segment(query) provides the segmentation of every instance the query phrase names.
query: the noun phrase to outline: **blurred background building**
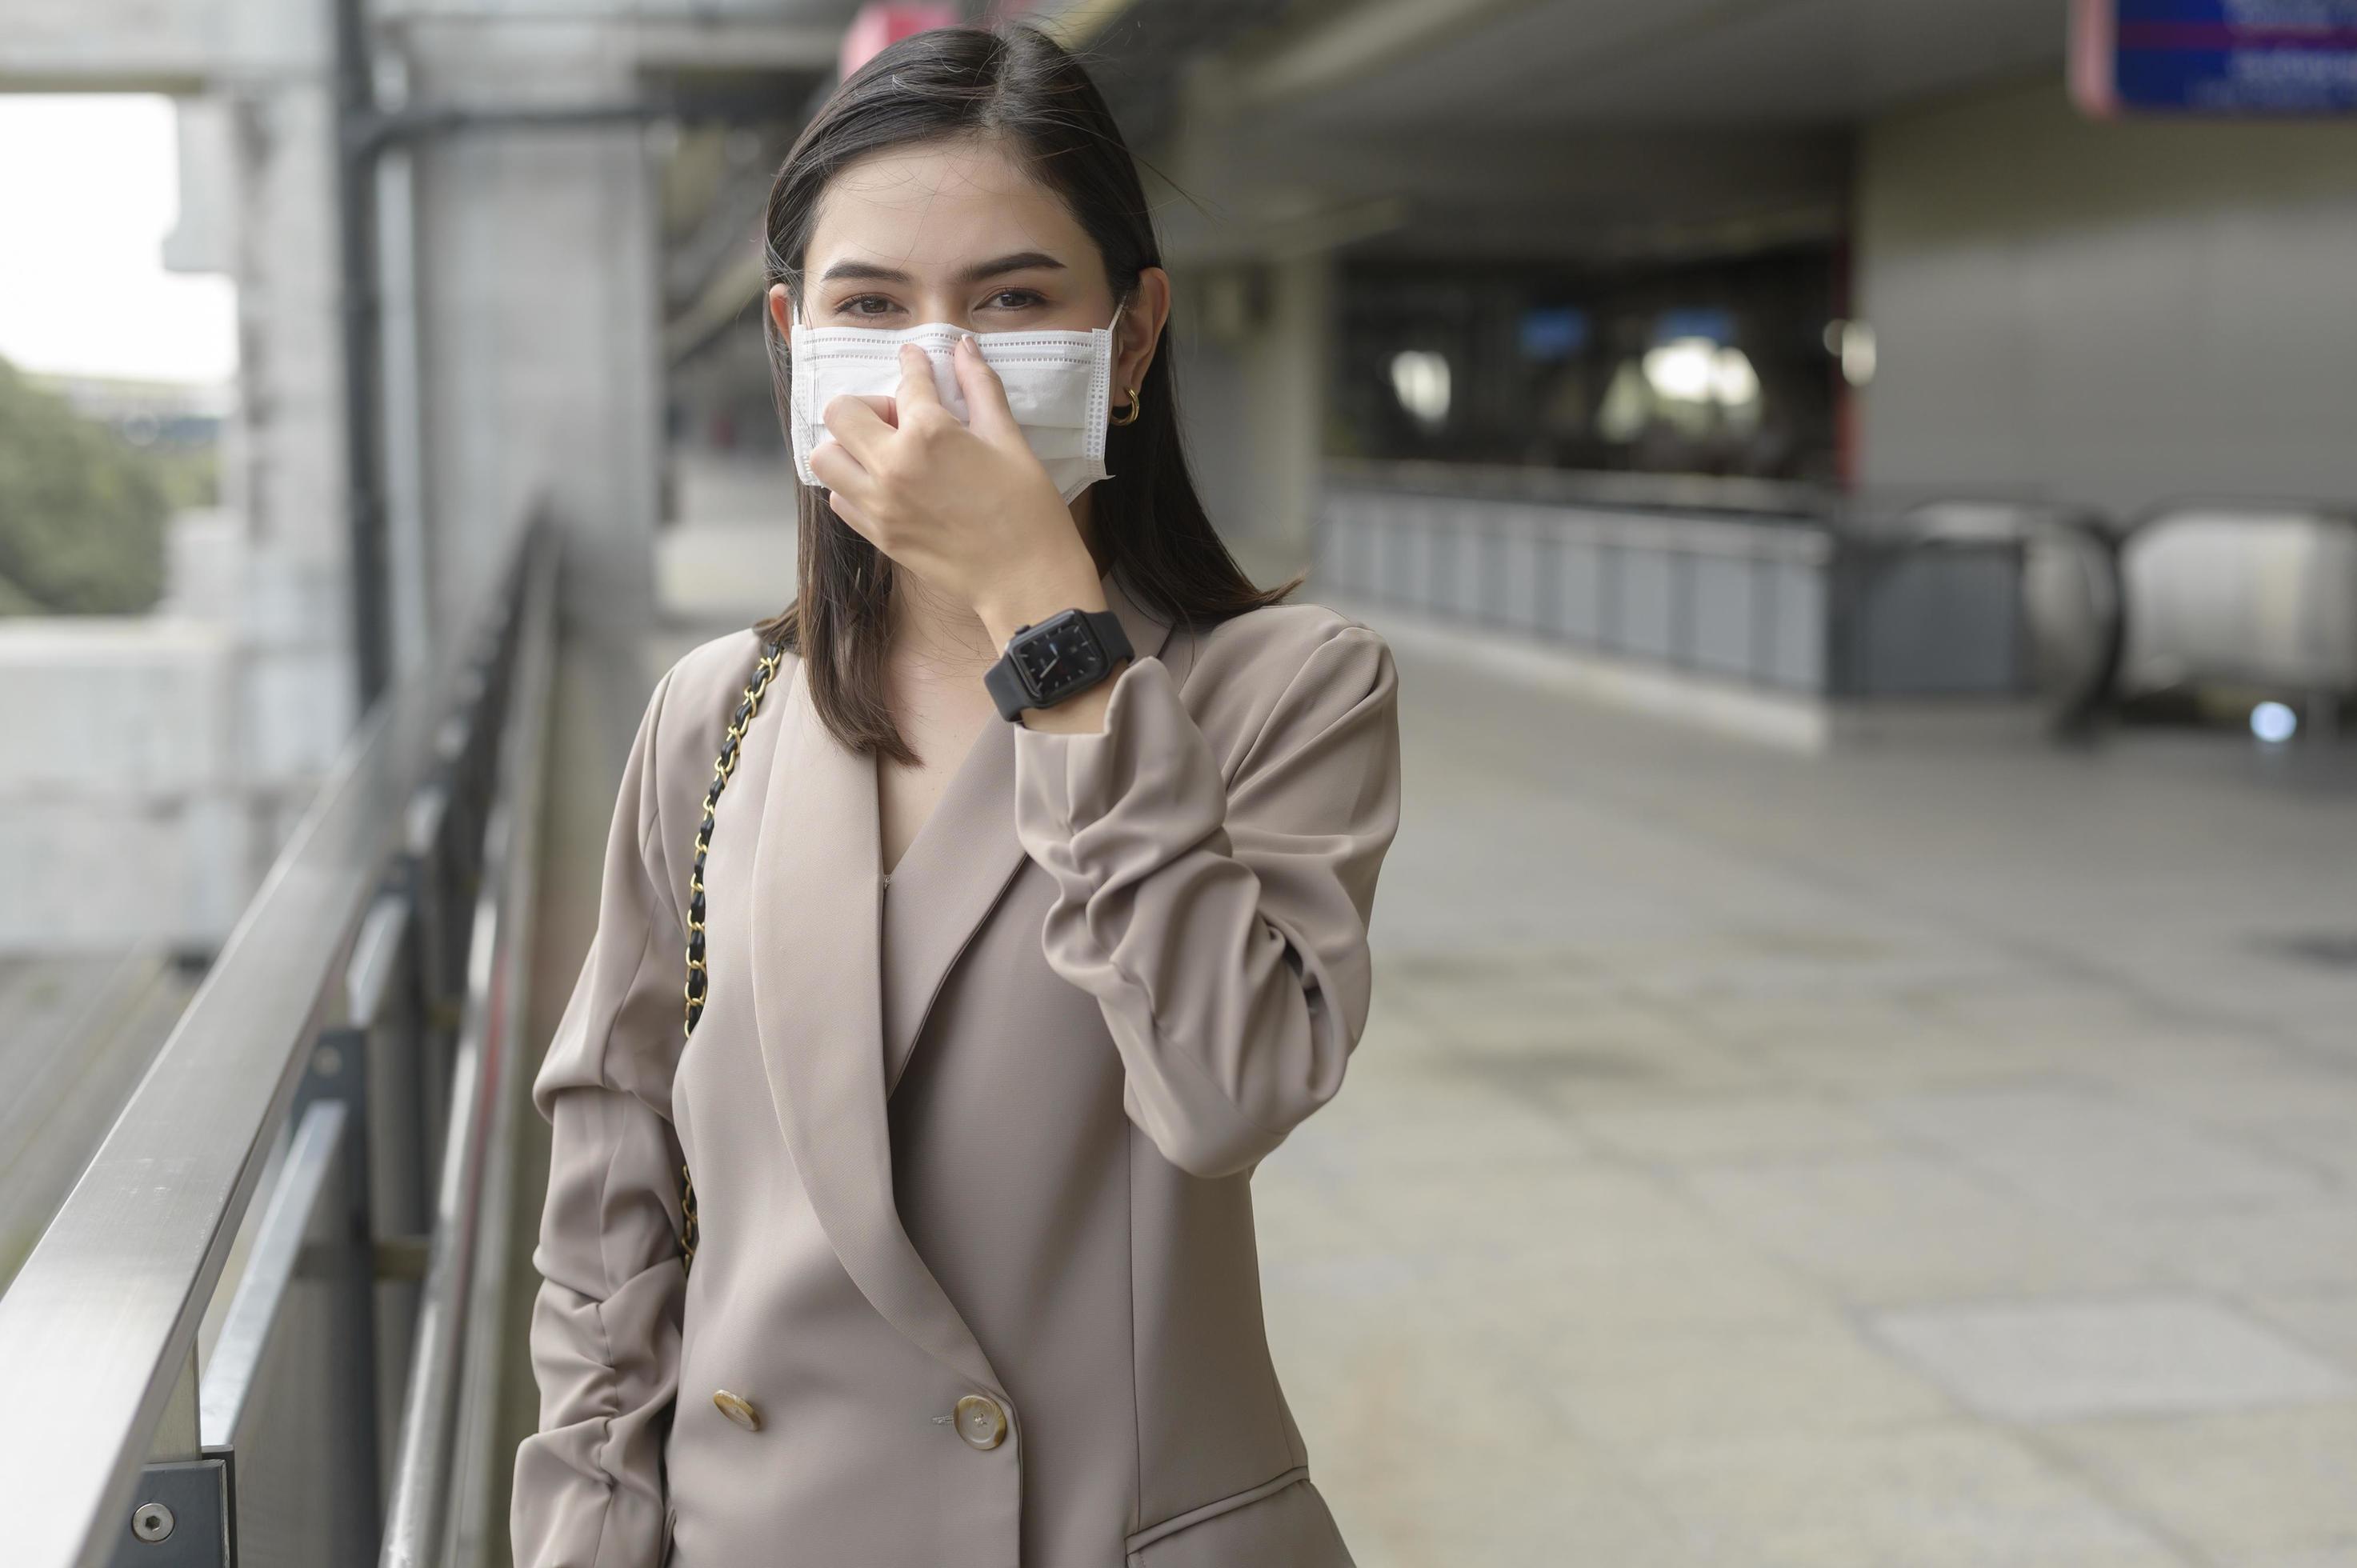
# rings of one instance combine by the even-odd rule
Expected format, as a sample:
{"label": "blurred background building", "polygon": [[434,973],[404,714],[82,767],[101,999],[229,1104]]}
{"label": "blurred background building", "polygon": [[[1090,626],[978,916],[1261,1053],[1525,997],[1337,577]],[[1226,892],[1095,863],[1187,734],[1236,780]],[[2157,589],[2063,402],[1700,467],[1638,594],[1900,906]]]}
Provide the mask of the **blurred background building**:
{"label": "blurred background building", "polygon": [[[500,1557],[498,1458],[532,1412],[518,1335],[542,1153],[528,1115],[444,1172],[447,1098],[472,1082],[506,1109],[556,1013],[586,940],[613,779],[651,680],[679,650],[791,596],[793,489],[759,325],[761,204],[786,146],[845,69],[906,31],[966,16],[1033,19],[1082,48],[1146,166],[1178,299],[1171,334],[1198,477],[1238,556],[1383,629],[1409,672],[1412,802],[1377,929],[1392,978],[1360,1088],[1263,1175],[1271,1310],[1327,1487],[1364,1563],[2204,1563],[2314,1568],[2357,1559],[2357,1092],[2347,1051],[2357,952],[2357,6],[2313,0],[1012,0],[994,7],[758,0],[0,0],[0,1283],[27,1255],[109,1130],[128,1160],[171,1066],[226,1095],[131,1348],[92,1408],[107,1509],[147,1457],[197,1465],[245,1443],[251,1474],[316,1483],[286,1453],[370,1474],[289,1560],[339,1562],[429,1506],[445,1559]],[[317,1031],[371,1062],[370,1205],[373,1421],[253,1437],[226,1381],[199,1423],[183,1388],[240,1338],[233,1289],[272,1245],[262,1201],[300,1176]],[[111,1246],[100,1180],[58,1222],[41,1304]],[[415,1471],[417,1369],[447,1379],[447,1470]],[[408,1337],[434,1292],[473,1306],[468,1346]],[[351,1302],[285,1284],[300,1312],[352,1333]],[[433,1228],[436,1182],[458,1177],[469,1229]],[[264,976],[259,932],[315,940]]]}

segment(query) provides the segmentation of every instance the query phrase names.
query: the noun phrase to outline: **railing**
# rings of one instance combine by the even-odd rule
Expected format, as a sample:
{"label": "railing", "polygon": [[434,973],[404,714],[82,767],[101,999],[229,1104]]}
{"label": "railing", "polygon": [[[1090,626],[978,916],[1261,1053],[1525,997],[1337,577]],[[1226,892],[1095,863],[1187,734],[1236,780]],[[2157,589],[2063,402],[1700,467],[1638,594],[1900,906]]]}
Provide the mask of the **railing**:
{"label": "railing", "polygon": [[1340,591],[1448,620],[1768,692],[1835,699],[1984,697],[2032,703],[2060,730],[2081,730],[2126,701],[2211,690],[2222,699],[2269,696],[2302,710],[2301,733],[2330,739],[2357,695],[2357,515],[2345,501],[2179,497],[2124,519],[2034,496],[1879,490],[1853,496],[1803,485],[1674,476],[1586,474],[1505,467],[1335,461],[1328,467],[1318,520],[1318,578]]}
{"label": "railing", "polygon": [[1499,476],[1471,476],[1461,491],[1447,489],[1448,476],[1356,465],[1329,473],[1318,518],[1318,577],[1343,592],[1615,659],[1787,694],[1838,698],[2026,695],[2020,541],[1993,538],[1943,540],[1900,529],[1857,530],[1795,487],[1749,486],[1738,492],[1777,510],[1702,510],[1693,489],[1525,480],[1517,491]]}
{"label": "railing", "polygon": [[[509,1160],[532,919],[533,865],[554,652],[555,536],[533,527],[478,624],[430,676],[399,689],[371,713],[96,1155],[0,1303],[0,1564],[36,1568],[448,1562],[489,1530],[481,1477],[496,1364]],[[199,1361],[200,1329],[225,1275],[236,1277],[210,1353]]]}
{"label": "railing", "polygon": [[1850,533],[1887,533],[1901,540],[1949,546],[1991,544],[2018,552],[2019,608],[2027,680],[2058,732],[2083,731],[2110,701],[2124,636],[2124,598],[2120,576],[2117,528],[2094,509],[2042,501],[2031,497],[1948,496],[1889,504],[1857,501],[1846,509],[1845,527]]}

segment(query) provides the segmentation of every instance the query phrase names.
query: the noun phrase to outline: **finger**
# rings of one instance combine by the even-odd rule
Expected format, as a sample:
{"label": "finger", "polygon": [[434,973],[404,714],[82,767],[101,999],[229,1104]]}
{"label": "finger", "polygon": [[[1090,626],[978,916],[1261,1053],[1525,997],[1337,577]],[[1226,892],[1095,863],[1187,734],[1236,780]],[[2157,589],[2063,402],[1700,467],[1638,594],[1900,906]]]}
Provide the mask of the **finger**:
{"label": "finger", "polygon": [[959,338],[952,354],[952,365],[969,410],[968,427],[994,442],[1022,439],[1018,423],[1012,413],[1001,378],[985,359],[977,341],[972,336]]}
{"label": "finger", "polygon": [[808,464],[819,484],[833,493],[851,492],[856,496],[866,494],[870,481],[870,474],[852,452],[836,439],[822,440],[812,451]]}
{"label": "finger", "polygon": [[847,524],[873,542],[877,542],[872,522],[864,510],[840,491],[830,491],[828,503],[831,510]]}
{"label": "finger", "polygon": [[901,409],[914,411],[927,406],[941,407],[941,400],[934,378],[930,358],[921,348],[912,343],[905,343],[899,349],[902,378],[897,393]]}
{"label": "finger", "polygon": [[868,465],[884,442],[889,439],[894,428],[866,395],[840,394],[828,401],[823,412],[823,423],[829,433],[865,465]]}

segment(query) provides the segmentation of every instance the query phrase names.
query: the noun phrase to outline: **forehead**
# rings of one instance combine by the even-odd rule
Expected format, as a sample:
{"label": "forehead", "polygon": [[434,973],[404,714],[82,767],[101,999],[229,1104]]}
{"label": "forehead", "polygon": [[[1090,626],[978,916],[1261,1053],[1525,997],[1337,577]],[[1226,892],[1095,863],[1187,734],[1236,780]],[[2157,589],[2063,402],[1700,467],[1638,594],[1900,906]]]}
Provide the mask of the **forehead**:
{"label": "forehead", "polygon": [[1040,183],[995,139],[927,142],[868,155],[845,166],[825,185],[803,262],[813,277],[834,263],[849,260],[886,265],[920,274],[1030,249],[1048,252],[1077,268],[1095,261],[1092,245],[1060,199]]}

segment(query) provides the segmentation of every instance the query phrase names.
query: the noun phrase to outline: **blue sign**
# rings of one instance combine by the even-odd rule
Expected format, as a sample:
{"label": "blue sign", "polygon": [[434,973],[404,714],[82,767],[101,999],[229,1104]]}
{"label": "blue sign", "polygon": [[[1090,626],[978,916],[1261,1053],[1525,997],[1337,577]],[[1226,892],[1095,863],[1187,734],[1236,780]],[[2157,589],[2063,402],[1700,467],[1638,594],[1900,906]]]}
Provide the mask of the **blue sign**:
{"label": "blue sign", "polygon": [[2074,96],[2087,112],[2101,116],[2134,113],[2244,115],[2309,115],[2357,113],[2357,0],[2076,0],[2073,16],[2072,80]]}
{"label": "blue sign", "polygon": [[1655,322],[1654,341],[1659,345],[1688,338],[1705,338],[1721,345],[1733,343],[1735,337],[1735,324],[1731,312],[1722,308],[1705,306],[1671,308],[1660,314]]}
{"label": "blue sign", "polygon": [[1532,308],[1524,313],[1521,322],[1520,345],[1523,358],[1548,363],[1568,360],[1585,349],[1590,338],[1591,325],[1587,312],[1570,306]]}

